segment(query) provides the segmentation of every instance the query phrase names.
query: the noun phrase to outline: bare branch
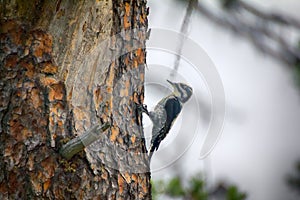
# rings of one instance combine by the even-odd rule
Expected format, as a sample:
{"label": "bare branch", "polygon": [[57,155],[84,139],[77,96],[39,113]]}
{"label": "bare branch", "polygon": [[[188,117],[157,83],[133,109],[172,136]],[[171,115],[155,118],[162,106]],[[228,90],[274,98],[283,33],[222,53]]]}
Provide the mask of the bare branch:
{"label": "bare branch", "polygon": [[171,74],[171,77],[175,77],[176,74],[178,70],[181,56],[183,44],[184,44],[185,38],[187,34],[189,23],[190,25],[190,20],[193,10],[193,9],[197,4],[197,0],[189,0],[188,7],[187,5],[186,13],[181,26],[180,32],[182,35],[182,37],[180,41],[179,42],[176,57],[173,70]]}
{"label": "bare branch", "polygon": [[[196,8],[200,13],[219,25],[232,30],[236,33],[251,40],[255,47],[262,52],[267,54],[286,64],[294,66],[296,64],[300,61],[300,53],[299,48],[295,45],[290,43],[287,39],[286,35],[281,34],[273,30],[273,26],[267,26],[265,20],[267,20],[279,23],[278,19],[286,19],[284,25],[288,24],[294,27],[299,31],[298,22],[290,17],[284,17],[278,14],[267,14],[260,11],[241,1],[236,2],[240,8],[241,7],[245,10],[239,10],[239,12],[234,12],[234,9],[230,10],[225,14],[217,14],[210,9],[204,6],[203,3],[197,3]],[[254,16],[254,23],[247,19],[246,13],[242,12],[244,11],[251,12]],[[283,25],[282,21],[279,22]]]}
{"label": "bare branch", "polygon": [[256,16],[261,18],[265,20],[271,21],[276,23],[283,24],[288,26],[292,26],[298,29],[300,29],[300,21],[292,17],[272,12],[270,13],[266,13],[243,1],[237,1],[238,6],[242,8]]}

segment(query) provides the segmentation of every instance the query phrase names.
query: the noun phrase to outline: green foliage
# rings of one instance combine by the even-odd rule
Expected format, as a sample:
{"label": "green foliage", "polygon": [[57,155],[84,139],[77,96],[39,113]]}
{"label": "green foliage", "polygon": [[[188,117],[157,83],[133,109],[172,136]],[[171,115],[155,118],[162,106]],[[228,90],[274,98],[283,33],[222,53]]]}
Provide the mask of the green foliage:
{"label": "green foliage", "polygon": [[208,195],[206,191],[205,190],[205,185],[204,181],[199,178],[201,176],[197,175],[196,177],[192,177],[189,182],[189,188],[187,189],[189,194],[192,198],[192,199],[199,200],[206,200],[208,197]]}
{"label": "green foliage", "polygon": [[166,194],[167,194],[172,197],[180,197],[185,195],[185,193],[184,189],[182,185],[181,179],[178,177],[174,177],[176,178],[171,179],[167,185],[166,190],[165,189]]}
{"label": "green foliage", "polygon": [[239,192],[238,188],[235,186],[230,186],[227,191],[226,199],[229,200],[244,200],[246,198],[246,194],[245,193]]}
{"label": "green foliage", "polygon": [[158,195],[164,193],[165,183],[164,181],[160,180],[155,182],[155,184],[151,179],[151,187],[152,195],[152,199],[155,199],[153,200],[157,199]]}
{"label": "green foliage", "polygon": [[[161,181],[152,182],[152,198],[157,199],[159,195],[165,195],[170,197],[186,199],[193,200],[207,200],[214,196],[216,192],[215,190],[209,191],[206,188],[205,183],[202,178],[200,174],[196,174],[196,175],[190,178],[185,188],[183,182],[181,178],[177,176],[166,182],[159,180]],[[222,199],[231,200],[242,200],[246,199],[246,193],[240,192],[236,186],[225,186],[225,188]]]}

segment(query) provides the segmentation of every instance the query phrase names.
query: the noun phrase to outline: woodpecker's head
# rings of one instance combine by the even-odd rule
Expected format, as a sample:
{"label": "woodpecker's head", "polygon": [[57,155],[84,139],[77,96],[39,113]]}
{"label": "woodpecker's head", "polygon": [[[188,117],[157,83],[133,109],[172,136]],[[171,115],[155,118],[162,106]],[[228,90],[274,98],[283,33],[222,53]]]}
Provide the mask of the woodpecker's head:
{"label": "woodpecker's head", "polygon": [[168,80],[166,81],[171,84],[174,90],[173,92],[176,97],[178,97],[179,100],[183,103],[184,103],[189,100],[192,95],[193,91],[191,87],[186,84],[182,83],[174,83]]}

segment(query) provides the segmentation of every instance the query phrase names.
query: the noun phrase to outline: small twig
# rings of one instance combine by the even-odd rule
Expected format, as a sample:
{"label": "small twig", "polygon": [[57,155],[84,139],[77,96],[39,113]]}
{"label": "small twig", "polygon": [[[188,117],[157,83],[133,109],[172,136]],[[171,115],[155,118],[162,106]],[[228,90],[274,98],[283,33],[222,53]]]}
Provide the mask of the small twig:
{"label": "small twig", "polygon": [[[237,16],[233,13],[226,13],[229,15],[224,15],[218,14],[214,12],[210,9],[204,6],[203,3],[198,3],[196,7],[198,11],[209,19],[221,26],[228,28],[232,30],[236,33],[242,36],[247,37],[251,40],[255,47],[261,51],[271,56],[288,65],[293,66],[300,60],[300,51],[294,45],[289,43],[285,35],[281,35],[272,30],[265,26],[263,27],[257,25],[257,23],[251,23],[247,22],[243,16],[243,13],[240,13],[240,16]],[[256,19],[259,21],[261,19],[260,16]],[[252,11],[253,14],[257,12]],[[297,26],[294,24],[295,28]],[[259,14],[262,15],[262,13]]]}
{"label": "small twig", "polygon": [[288,26],[292,26],[296,28],[296,29],[300,29],[300,21],[295,18],[281,14],[270,12],[272,13],[266,13],[243,1],[237,1],[238,6],[239,6],[244,9],[256,16],[257,16],[265,20],[272,21],[276,23],[283,24],[284,24]]}
{"label": "small twig", "polygon": [[186,9],[186,13],[183,20],[181,27],[180,32],[181,33],[183,37],[180,40],[177,49],[176,54],[177,52],[176,57],[173,70],[172,71],[170,76],[172,77],[170,78],[174,78],[178,70],[181,56],[182,52],[182,48],[186,38],[189,24],[190,24],[190,19],[194,8],[197,4],[197,0],[189,0],[188,5]]}
{"label": "small twig", "polygon": [[73,156],[82,150],[87,146],[88,146],[95,141],[98,140],[102,133],[107,130],[110,126],[111,125],[107,122],[101,126],[98,124],[94,126],[89,130],[83,134],[69,141],[67,144],[63,145],[61,149],[60,150],[60,154],[65,158],[68,160],[72,158]]}

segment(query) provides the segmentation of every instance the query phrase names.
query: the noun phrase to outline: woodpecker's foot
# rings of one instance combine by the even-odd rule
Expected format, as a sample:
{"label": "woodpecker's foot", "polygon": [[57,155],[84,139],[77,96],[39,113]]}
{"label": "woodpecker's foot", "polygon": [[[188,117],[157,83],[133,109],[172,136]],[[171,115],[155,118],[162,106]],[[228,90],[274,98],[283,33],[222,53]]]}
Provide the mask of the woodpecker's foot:
{"label": "woodpecker's foot", "polygon": [[145,104],[136,104],[138,110],[142,113],[143,112],[147,114],[149,117],[149,111],[148,113],[147,105]]}

